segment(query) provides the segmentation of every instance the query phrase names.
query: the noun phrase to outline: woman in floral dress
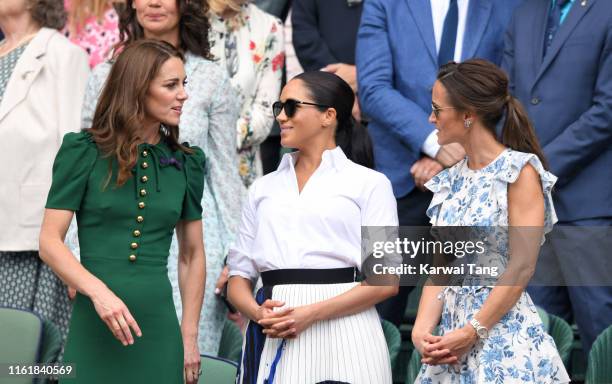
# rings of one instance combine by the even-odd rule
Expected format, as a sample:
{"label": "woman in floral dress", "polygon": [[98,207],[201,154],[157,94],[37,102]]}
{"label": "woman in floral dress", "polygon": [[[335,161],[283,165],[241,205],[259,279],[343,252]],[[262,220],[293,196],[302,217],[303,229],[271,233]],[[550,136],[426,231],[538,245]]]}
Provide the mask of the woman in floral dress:
{"label": "woman in floral dress", "polygon": [[277,100],[280,92],[284,54],[283,29],[281,21],[244,0],[208,0],[209,8],[211,53],[230,76],[232,85],[239,92],[241,109],[236,128],[238,134],[236,143],[240,156],[239,172],[245,186],[249,187],[255,179],[263,175],[259,148],[270,132],[274,121],[271,105]]}
{"label": "woman in floral dress", "polygon": [[[84,49],[89,56],[89,64],[92,69],[100,63],[109,58],[112,49],[119,41],[118,16],[110,0],[64,0],[64,5],[68,13],[68,22],[63,31],[62,31],[70,41]],[[123,1],[115,1],[118,3]]]}
{"label": "woman in floral dress", "polygon": [[[425,185],[435,193],[427,212],[434,226],[496,227],[494,233],[501,233],[487,250],[487,261],[505,268],[496,286],[489,286],[468,281],[475,276],[468,275],[461,286],[435,286],[430,279],[423,290],[412,339],[424,362],[416,383],[560,383],[570,381],[552,338],[546,333],[532,300],[524,290],[535,267],[535,260],[544,234],[550,231],[556,219],[550,192],[557,178],[546,170],[546,164],[533,129],[520,102],[509,93],[507,76],[493,64],[483,60],[475,59],[458,64],[450,63],[442,67],[433,88],[431,121],[438,130],[438,142],[442,145],[458,142],[466,149],[466,158],[435,176]],[[505,115],[500,143],[495,128]],[[527,262],[529,254],[519,250],[532,250],[533,257]],[[439,324],[438,336],[432,335]],[[509,226],[508,232],[497,230]],[[517,232],[524,236],[518,239]]]}

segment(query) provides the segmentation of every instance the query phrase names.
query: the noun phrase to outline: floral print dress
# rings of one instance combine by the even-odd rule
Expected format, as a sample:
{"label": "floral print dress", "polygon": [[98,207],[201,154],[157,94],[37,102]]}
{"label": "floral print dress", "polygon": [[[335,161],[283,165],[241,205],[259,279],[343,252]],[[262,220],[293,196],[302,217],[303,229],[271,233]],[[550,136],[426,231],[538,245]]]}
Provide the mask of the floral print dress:
{"label": "floral print dress", "polygon": [[[478,340],[473,348],[454,365],[422,365],[416,384],[481,383],[566,383],[570,380],[551,336],[546,333],[535,306],[528,294],[524,292],[516,303],[489,332],[489,337],[484,340]],[[544,233],[549,233],[557,220],[550,192],[557,178],[545,170],[536,155],[506,149],[490,164],[479,170],[471,170],[467,165],[467,158],[432,178],[425,186],[435,193],[427,212],[433,226],[491,226],[508,227],[508,185],[516,181],[523,167],[529,163],[539,173],[545,197],[545,220]],[[441,335],[465,326],[482,307],[493,287],[462,284],[462,286],[447,286],[437,298],[444,301],[439,330]],[[496,239],[496,244],[503,244],[496,249],[491,262],[505,265],[508,256],[507,239]]]}
{"label": "floral print dress", "polygon": [[[100,20],[95,16],[91,16],[85,20],[84,25],[76,27],[74,30],[70,28],[70,23],[67,23],[62,33],[73,43],[79,46],[85,50],[89,56],[89,62],[90,68],[94,68],[95,66],[109,58],[113,48],[119,41],[119,31],[118,26],[119,18],[114,8],[109,6]],[[71,8],[70,0],[65,0],[64,5],[67,10]]]}
{"label": "floral print dress", "polygon": [[241,107],[240,116],[236,124],[237,136],[237,146],[240,156],[239,172],[246,187],[250,186],[255,179],[263,174],[259,150],[260,145],[270,133],[274,120],[271,105],[279,98],[284,60],[284,41],[282,24],[280,20],[264,12],[252,4],[245,4],[236,19],[226,20],[212,15],[210,37],[211,51],[215,58],[230,76],[232,85],[239,94]]}

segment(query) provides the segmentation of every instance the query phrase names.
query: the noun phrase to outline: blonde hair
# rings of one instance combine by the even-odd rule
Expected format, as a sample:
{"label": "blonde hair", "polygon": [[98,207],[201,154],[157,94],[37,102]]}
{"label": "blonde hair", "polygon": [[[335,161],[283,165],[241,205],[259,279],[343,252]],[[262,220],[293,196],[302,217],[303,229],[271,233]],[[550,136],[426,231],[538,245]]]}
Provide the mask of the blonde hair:
{"label": "blonde hair", "polygon": [[94,16],[100,21],[101,21],[106,11],[112,7],[110,0],[70,0],[70,8],[68,12],[69,20],[69,29],[71,34],[77,31],[77,29],[82,28],[89,17]]}

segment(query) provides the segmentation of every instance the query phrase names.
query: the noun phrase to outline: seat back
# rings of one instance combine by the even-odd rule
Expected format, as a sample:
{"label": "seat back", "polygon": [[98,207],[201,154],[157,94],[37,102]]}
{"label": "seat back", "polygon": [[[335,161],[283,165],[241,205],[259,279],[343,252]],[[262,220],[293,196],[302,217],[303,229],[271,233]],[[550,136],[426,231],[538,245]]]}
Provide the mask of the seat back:
{"label": "seat back", "polygon": [[550,323],[549,324],[549,333],[555,342],[558,351],[565,366],[568,367],[574,336],[571,326],[563,319],[555,315],[549,314]]}
{"label": "seat back", "polygon": [[401,343],[401,335],[399,329],[392,323],[386,320],[382,319],[381,324],[388,348],[392,369],[395,369],[398,354],[399,354]]}
{"label": "seat back", "polygon": [[[18,363],[24,365],[37,364],[39,361],[43,332],[43,324],[40,318],[33,313],[27,311],[11,308],[0,307],[0,363]],[[31,383],[33,379],[24,377],[16,379],[10,383]]]}
{"label": "seat back", "polygon": [[234,383],[237,375],[238,365],[231,361],[213,356],[201,355],[201,367],[202,373],[198,381],[198,384],[230,384]]}
{"label": "seat back", "polygon": [[2,307],[0,310],[0,341],[0,362],[18,362],[21,364],[34,364],[38,361],[43,332],[43,324],[40,318],[33,313],[27,311],[11,308],[6,308]]}
{"label": "seat back", "polygon": [[550,318],[548,313],[542,308],[538,306],[537,309],[540,318],[544,326],[545,331],[550,334]]}
{"label": "seat back", "polygon": [[599,335],[595,341],[589,354],[589,359],[585,383],[590,384],[608,383],[612,382],[612,325],[611,325]]}
{"label": "seat back", "polygon": [[218,355],[219,357],[238,363],[240,359],[242,346],[243,336],[238,326],[233,322],[226,318],[222,333]]}
{"label": "seat back", "polygon": [[409,361],[405,384],[412,384],[415,382],[422,365],[421,361],[421,357],[417,349],[414,349],[411,356]]}

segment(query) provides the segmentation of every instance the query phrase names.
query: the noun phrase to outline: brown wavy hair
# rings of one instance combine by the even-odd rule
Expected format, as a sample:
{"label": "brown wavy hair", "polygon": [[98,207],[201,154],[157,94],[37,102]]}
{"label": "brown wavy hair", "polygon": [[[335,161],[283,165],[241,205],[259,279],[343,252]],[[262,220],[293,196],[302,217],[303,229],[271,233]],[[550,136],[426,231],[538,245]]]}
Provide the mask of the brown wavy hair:
{"label": "brown wavy hair", "polygon": [[[184,52],[188,52],[207,59],[213,59],[210,50],[209,37],[210,24],[207,17],[208,7],[207,2],[202,0],[176,0],[179,16],[179,48]],[[115,53],[119,52],[126,46],[133,42],[144,38],[144,30],[138,22],[136,11],[133,7],[134,0],[126,0],[125,4],[121,6],[119,14],[119,20],[120,42],[117,46]]]}
{"label": "brown wavy hair", "polygon": [[538,140],[533,126],[523,105],[509,91],[509,82],[507,74],[494,64],[483,59],[471,59],[461,63],[451,62],[442,66],[439,71],[437,78],[447,91],[451,105],[459,111],[473,111],[480,119],[483,125],[497,138],[496,126],[505,115],[501,136],[501,143],[515,150],[535,154],[540,160],[544,167],[548,170],[548,165]]}
{"label": "brown wavy hair", "polygon": [[[108,185],[112,176],[112,160],[116,158],[118,165],[118,171],[116,186],[122,186],[132,175],[131,171],[138,161],[138,144],[142,142],[140,131],[145,118],[146,112],[144,107],[150,85],[161,67],[169,59],[175,57],[181,59],[184,63],[184,57],[181,52],[168,43],[156,40],[143,39],[128,45],[116,59],[111,69],[101,94],[95,111],[91,128],[86,130],[91,134],[98,147],[104,156],[109,158],[109,174],[105,184]],[[189,154],[193,151],[179,143],[179,126],[162,125],[160,134],[173,151],[180,150]]]}
{"label": "brown wavy hair", "polygon": [[28,0],[27,3],[29,7],[32,18],[40,27],[45,27],[53,29],[60,30],[65,26],[67,18],[67,14],[65,10],[63,0]]}

